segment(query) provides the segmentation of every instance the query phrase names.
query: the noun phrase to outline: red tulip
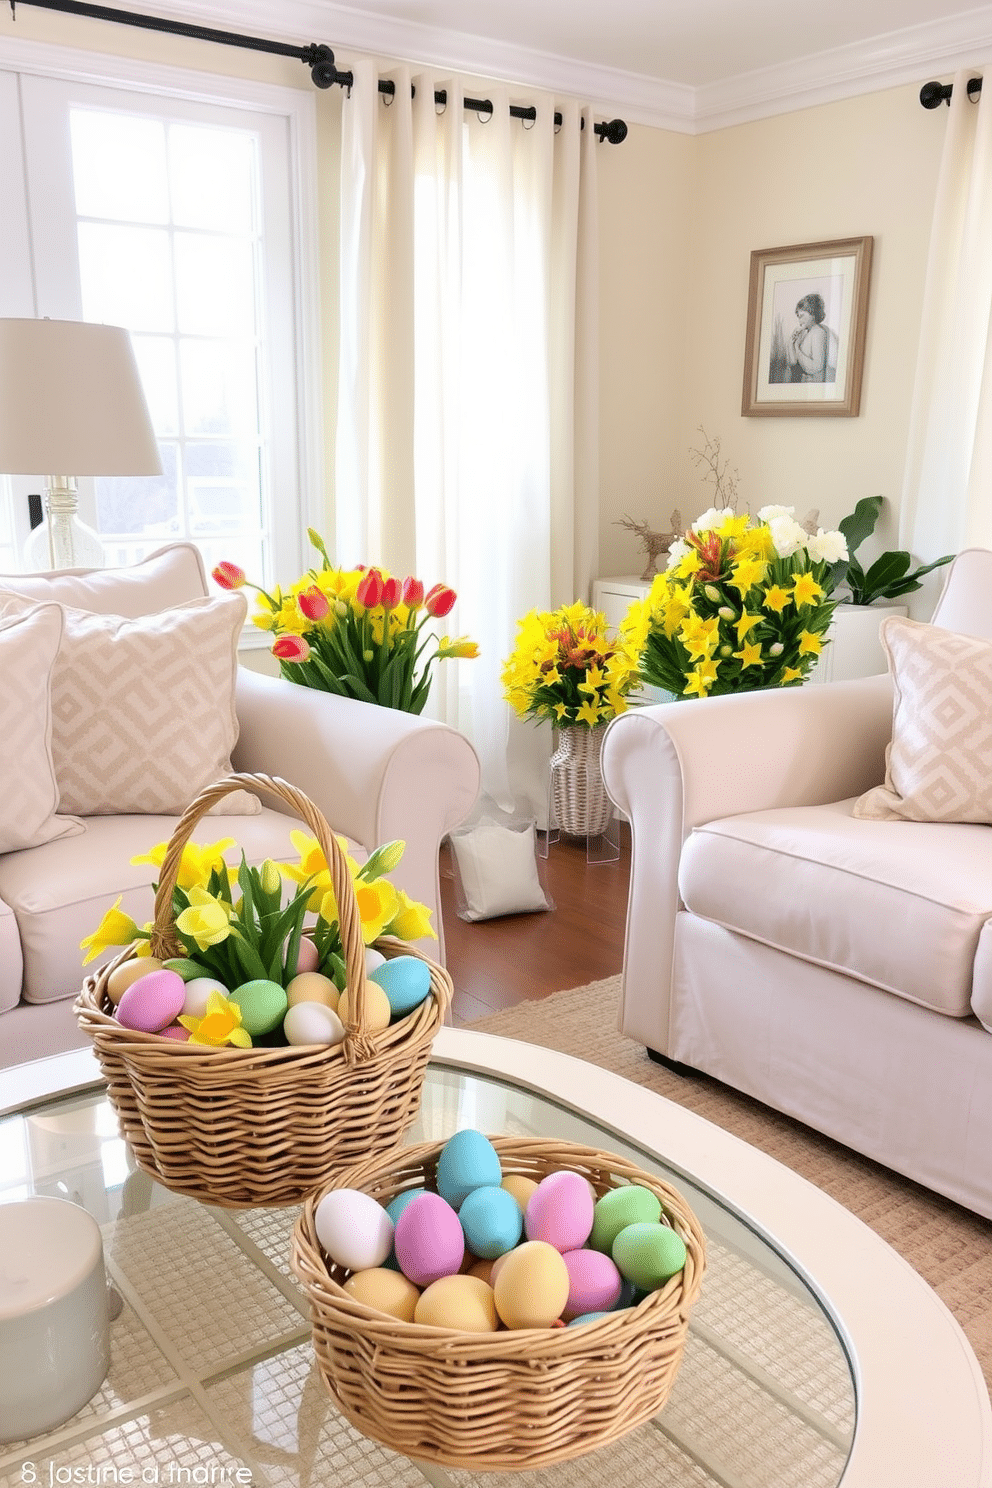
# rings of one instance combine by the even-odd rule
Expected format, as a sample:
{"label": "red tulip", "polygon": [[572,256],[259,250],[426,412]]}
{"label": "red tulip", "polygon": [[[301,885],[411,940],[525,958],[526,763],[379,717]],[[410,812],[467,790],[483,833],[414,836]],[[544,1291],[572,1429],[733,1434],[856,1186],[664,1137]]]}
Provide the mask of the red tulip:
{"label": "red tulip", "polygon": [[431,617],[442,618],[448,615],[456,602],[456,593],[450,587],[439,583],[430,590],[425,599],[425,606]]}
{"label": "red tulip", "polygon": [[370,568],[359,583],[356,592],[356,599],[358,603],[368,609],[376,608],[382,602],[383,578],[378,569]]}
{"label": "red tulip", "polygon": [[286,634],[278,637],[271,647],[272,654],[281,661],[296,663],[305,663],[309,658],[311,649],[304,637],[293,634]]}
{"label": "red tulip", "polygon": [[226,590],[233,590],[244,586],[247,581],[246,575],[243,569],[232,562],[226,560],[219,563],[212,571],[212,576],[219,586]]}
{"label": "red tulip", "polygon": [[384,609],[393,611],[400,602],[402,595],[402,588],[401,581],[395,577],[390,577],[383,580],[381,603]]}
{"label": "red tulip", "polygon": [[309,588],[299,593],[297,599],[299,609],[306,618],[312,621],[319,621],[327,615],[330,605],[326,595],[314,584]]}
{"label": "red tulip", "polygon": [[402,594],[403,603],[411,610],[416,610],[424,604],[424,586],[422,581],[412,576],[404,579]]}

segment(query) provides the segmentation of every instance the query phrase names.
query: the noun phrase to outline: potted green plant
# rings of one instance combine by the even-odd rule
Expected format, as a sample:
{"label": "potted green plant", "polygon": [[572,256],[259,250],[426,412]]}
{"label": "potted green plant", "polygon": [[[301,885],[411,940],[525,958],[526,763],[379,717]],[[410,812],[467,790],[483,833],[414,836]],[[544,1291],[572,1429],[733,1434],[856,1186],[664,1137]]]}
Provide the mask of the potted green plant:
{"label": "potted green plant", "polygon": [[879,624],[888,614],[908,614],[903,597],[919,589],[924,575],[951,561],[952,554],[914,568],[912,555],[906,550],[886,550],[865,569],[855,555],[862,544],[874,531],[885,500],[881,495],[860,498],[853,511],[838,524],[847,544],[848,556],[831,565],[830,581],[837,606],[832,619],[831,643],[818,670],[820,680],[847,680],[885,671],[886,659],[879,636]]}

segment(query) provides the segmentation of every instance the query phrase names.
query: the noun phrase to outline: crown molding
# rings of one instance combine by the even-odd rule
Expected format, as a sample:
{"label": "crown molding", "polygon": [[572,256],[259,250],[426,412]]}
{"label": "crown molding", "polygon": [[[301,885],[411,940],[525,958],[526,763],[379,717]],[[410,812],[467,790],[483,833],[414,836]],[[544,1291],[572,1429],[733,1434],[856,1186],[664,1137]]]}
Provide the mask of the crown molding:
{"label": "crown molding", "polygon": [[317,41],[331,46],[342,69],[358,54],[413,63],[581,99],[607,117],[620,114],[627,122],[693,135],[949,74],[957,69],[992,61],[992,5],[848,46],[695,88],[643,75],[404,19],[383,18],[326,0],[169,0],[147,8],[168,17],[248,34],[268,35],[302,45]]}

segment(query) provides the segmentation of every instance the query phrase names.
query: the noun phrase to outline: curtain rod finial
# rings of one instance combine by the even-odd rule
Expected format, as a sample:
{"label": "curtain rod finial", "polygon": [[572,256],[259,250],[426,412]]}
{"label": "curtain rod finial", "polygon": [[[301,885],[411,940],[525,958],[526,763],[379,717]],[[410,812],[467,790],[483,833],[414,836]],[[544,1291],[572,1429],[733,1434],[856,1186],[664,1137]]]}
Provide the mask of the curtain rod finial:
{"label": "curtain rod finial", "polygon": [[919,97],[921,105],[927,109],[936,109],[943,101],[949,104],[952,92],[952,85],[942,84],[936,81],[931,81],[922,86]]}
{"label": "curtain rod finial", "polygon": [[327,45],[315,44],[305,49],[301,60],[311,68],[311,77],[315,86],[322,89],[330,88],[337,82],[338,77],[333,50]]}

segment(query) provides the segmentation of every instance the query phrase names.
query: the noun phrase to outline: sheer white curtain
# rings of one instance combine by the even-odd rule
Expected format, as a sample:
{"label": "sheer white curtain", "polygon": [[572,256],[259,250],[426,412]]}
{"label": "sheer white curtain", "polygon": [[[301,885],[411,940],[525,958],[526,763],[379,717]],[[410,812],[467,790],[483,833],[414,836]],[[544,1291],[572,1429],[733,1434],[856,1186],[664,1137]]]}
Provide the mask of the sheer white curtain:
{"label": "sheer white curtain", "polygon": [[[974,70],[955,77],[939,179],[925,289],[921,334],[900,519],[900,544],[925,562],[968,545],[992,546],[992,95],[992,77],[977,103],[967,97],[967,82]],[[929,599],[940,589],[940,570],[929,586]]]}
{"label": "sheer white curtain", "polygon": [[[396,91],[388,107],[378,97],[376,68],[358,65],[351,99],[343,105],[341,326],[336,463],[336,552],[339,563],[381,562],[396,573],[417,572],[427,584],[444,581],[459,593],[449,625],[479,642],[480,659],[440,666],[428,709],[470,736],[483,762],[483,790],[504,807],[524,805],[543,815],[550,734],[511,721],[502,697],[499,669],[513,642],[516,620],[527,611],[586,598],[598,561],[598,478],[596,347],[596,135],[577,104],[558,105],[564,119],[556,132],[553,100],[528,94],[538,111],[533,126],[510,117],[508,90],[486,85],[494,109],[488,119],[462,107],[464,90],[457,79],[401,69],[390,72]],[[433,94],[444,87],[447,105],[439,112]]]}

